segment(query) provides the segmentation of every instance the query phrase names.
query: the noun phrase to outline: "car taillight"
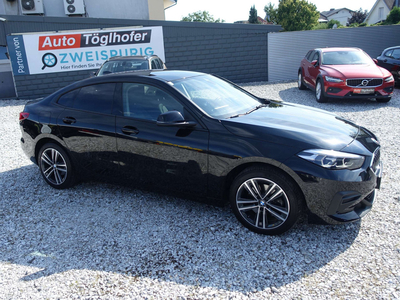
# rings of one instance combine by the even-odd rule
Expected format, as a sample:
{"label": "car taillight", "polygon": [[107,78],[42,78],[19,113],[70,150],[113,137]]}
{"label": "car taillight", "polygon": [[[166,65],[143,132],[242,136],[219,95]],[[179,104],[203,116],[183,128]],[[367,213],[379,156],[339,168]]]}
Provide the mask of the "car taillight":
{"label": "car taillight", "polygon": [[29,113],[25,112],[21,112],[19,115],[19,121],[21,121],[27,119],[29,117]]}

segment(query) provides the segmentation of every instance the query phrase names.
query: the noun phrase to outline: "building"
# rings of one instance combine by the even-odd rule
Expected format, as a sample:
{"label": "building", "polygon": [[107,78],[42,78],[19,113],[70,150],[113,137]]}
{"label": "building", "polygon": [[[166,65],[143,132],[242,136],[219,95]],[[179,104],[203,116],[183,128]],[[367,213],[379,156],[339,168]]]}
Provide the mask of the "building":
{"label": "building", "polygon": [[335,20],[339,21],[343,26],[347,26],[348,19],[352,17],[352,13],[354,13],[355,12],[351,10],[346,8],[335,9],[333,8],[328,11],[324,11],[320,13],[320,20],[324,20],[325,23],[325,19],[328,21]]}
{"label": "building", "polygon": [[164,10],[176,4],[178,0],[118,0],[118,5],[109,0],[0,0],[0,15],[36,15],[50,17],[74,17],[101,18],[151,20],[165,20]]}
{"label": "building", "polygon": [[374,24],[382,21],[385,20],[387,16],[393,8],[397,6],[398,8],[400,5],[400,1],[398,0],[377,0],[367,16],[364,22],[368,24]]}

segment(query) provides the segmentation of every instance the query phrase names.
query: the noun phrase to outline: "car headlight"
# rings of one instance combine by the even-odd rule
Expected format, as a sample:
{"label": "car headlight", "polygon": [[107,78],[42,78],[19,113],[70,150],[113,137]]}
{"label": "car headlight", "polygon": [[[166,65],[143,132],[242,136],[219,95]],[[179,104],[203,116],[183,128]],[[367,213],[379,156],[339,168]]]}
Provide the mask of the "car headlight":
{"label": "car headlight", "polygon": [[384,79],[385,82],[389,82],[394,80],[393,76],[392,75]]}
{"label": "car headlight", "polygon": [[335,170],[348,169],[352,170],[360,168],[363,165],[365,158],[364,156],[348,153],[331,150],[317,149],[312,149],[310,150],[306,150],[299,153],[298,156],[302,158],[325,168]]}
{"label": "car headlight", "polygon": [[325,80],[329,82],[339,83],[344,81],[342,79],[328,76],[325,76]]}

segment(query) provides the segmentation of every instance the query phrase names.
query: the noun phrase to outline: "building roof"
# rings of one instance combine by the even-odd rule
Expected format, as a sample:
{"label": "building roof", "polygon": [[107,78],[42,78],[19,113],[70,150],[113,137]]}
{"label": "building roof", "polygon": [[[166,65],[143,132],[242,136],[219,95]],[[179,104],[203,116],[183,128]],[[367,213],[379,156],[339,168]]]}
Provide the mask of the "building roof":
{"label": "building roof", "polygon": [[384,1],[390,10],[392,10],[395,5],[395,2],[397,1],[393,0],[384,0]]}
{"label": "building roof", "polygon": [[328,22],[328,20],[326,16],[321,13],[319,13],[319,17],[318,22],[321,23]]}
{"label": "building roof", "polygon": [[[343,10],[348,10],[350,12],[354,12],[354,11],[347,8],[344,8],[336,9],[333,8],[328,11],[324,11],[319,14],[321,14],[326,17],[329,17],[333,15],[338,13]],[[387,0],[390,1],[395,1],[393,0]]]}
{"label": "building roof", "polygon": [[[389,10],[392,10],[396,5],[396,0],[383,0],[383,1],[387,6]],[[380,0],[377,0],[374,4],[372,8],[369,12],[367,16],[364,21],[364,22],[368,22],[367,21],[377,5]],[[398,6],[400,6],[400,0],[398,0],[397,3]]]}

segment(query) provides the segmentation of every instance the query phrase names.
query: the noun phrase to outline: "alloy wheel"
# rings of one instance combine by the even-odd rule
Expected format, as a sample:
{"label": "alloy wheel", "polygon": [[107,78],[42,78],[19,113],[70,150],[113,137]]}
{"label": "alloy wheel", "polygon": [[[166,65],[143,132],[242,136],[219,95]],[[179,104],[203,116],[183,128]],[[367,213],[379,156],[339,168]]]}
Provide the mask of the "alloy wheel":
{"label": "alloy wheel", "polygon": [[321,85],[320,81],[318,81],[316,87],[316,96],[317,100],[321,99],[322,88]]}
{"label": "alloy wheel", "polygon": [[65,159],[61,153],[57,150],[53,148],[47,148],[42,152],[40,160],[41,160],[41,169],[44,176],[48,181],[54,185],[58,186],[64,183],[67,178],[68,173],[67,164]]}
{"label": "alloy wheel", "polygon": [[250,224],[250,225],[260,229],[274,229],[284,224],[288,217],[290,212],[290,205],[288,197],[282,188],[274,182],[265,178],[251,178],[242,183],[236,194],[236,202],[237,208],[244,220]]}

